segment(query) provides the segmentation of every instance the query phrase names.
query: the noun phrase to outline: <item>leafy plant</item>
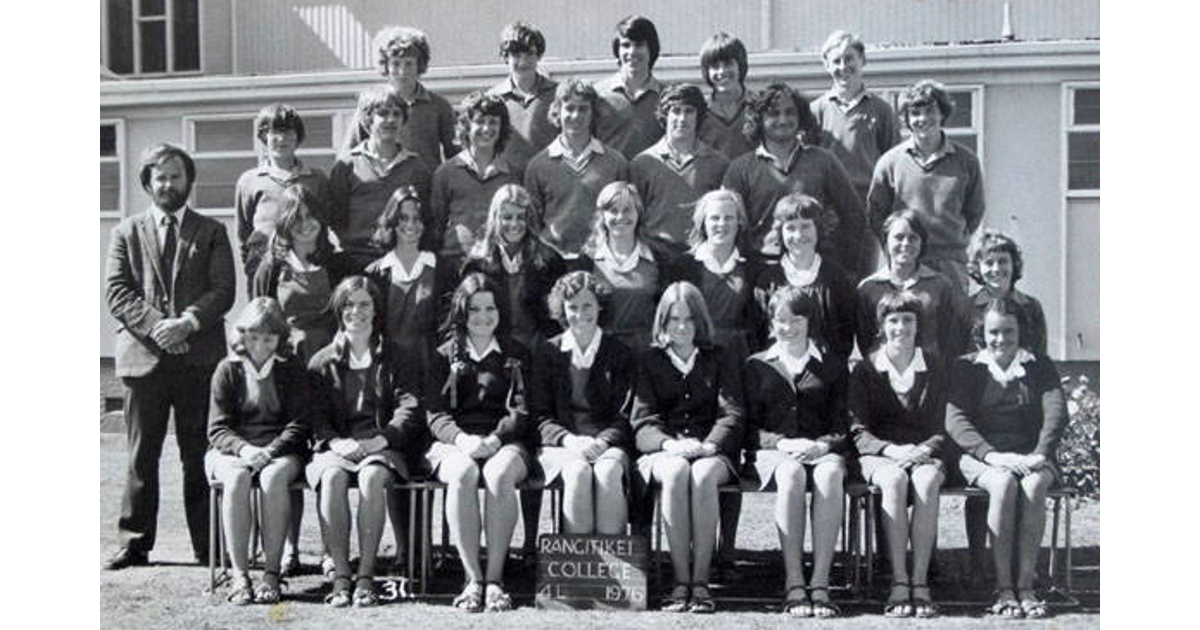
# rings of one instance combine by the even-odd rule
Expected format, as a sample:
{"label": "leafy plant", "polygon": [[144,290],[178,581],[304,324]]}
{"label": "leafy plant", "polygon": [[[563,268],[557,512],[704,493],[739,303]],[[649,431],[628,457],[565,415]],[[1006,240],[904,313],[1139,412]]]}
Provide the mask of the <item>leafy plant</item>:
{"label": "leafy plant", "polygon": [[1064,485],[1076,488],[1082,497],[1099,500],[1100,494],[1100,397],[1090,386],[1089,378],[1068,376],[1062,378],[1063,389],[1066,394],[1069,419],[1059,450],[1059,459]]}

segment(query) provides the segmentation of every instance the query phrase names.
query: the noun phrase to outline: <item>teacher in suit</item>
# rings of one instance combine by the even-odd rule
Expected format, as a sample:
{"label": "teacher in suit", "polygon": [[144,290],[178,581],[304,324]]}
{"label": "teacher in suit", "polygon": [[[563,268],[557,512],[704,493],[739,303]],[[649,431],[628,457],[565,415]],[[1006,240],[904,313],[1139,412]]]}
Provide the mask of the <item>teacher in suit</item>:
{"label": "teacher in suit", "polygon": [[235,280],[231,247],[223,224],[187,208],[187,201],[196,173],[192,158],[179,147],[162,144],[149,148],[142,156],[139,179],[152,202],[146,213],[124,219],[112,232],[106,267],[106,297],[109,310],[119,323],[115,341],[116,369],[126,388],[124,409],[129,458],[119,523],[120,548],[104,565],[111,570],[148,564],[148,555],[155,542],[159,492],[158,465],[172,409],[184,475],[184,505],[195,559],[204,564],[208,557],[207,489],[203,461],[207,445],[206,436],[210,379],[216,364],[225,354],[224,314],[233,306]]}

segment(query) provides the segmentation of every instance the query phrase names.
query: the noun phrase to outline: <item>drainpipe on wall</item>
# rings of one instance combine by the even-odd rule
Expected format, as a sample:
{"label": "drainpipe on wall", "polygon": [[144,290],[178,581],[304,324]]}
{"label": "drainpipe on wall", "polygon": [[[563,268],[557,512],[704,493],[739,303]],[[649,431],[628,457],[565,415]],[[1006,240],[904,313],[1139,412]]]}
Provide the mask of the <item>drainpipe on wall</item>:
{"label": "drainpipe on wall", "polygon": [[1001,39],[1005,41],[1011,41],[1015,40],[1015,33],[1012,25],[1011,4],[1010,2],[1004,2],[1003,7],[1003,21]]}
{"label": "drainpipe on wall", "polygon": [[231,74],[235,76],[240,75],[239,68],[239,57],[237,39],[238,31],[237,26],[238,4],[238,0],[231,0],[230,25],[230,30]]}
{"label": "drainpipe on wall", "polygon": [[772,35],[772,26],[773,4],[772,0],[760,0],[760,41],[761,51],[768,51],[773,48]]}

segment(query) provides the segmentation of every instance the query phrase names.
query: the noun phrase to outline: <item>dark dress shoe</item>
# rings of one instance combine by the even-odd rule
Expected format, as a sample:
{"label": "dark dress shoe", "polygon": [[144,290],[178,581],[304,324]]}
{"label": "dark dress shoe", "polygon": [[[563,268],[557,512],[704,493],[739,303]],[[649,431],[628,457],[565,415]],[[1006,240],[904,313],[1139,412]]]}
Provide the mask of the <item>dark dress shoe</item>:
{"label": "dark dress shoe", "polygon": [[105,570],[114,571],[136,566],[145,566],[149,565],[148,557],[146,553],[126,548],[122,548],[107,560],[104,565]]}

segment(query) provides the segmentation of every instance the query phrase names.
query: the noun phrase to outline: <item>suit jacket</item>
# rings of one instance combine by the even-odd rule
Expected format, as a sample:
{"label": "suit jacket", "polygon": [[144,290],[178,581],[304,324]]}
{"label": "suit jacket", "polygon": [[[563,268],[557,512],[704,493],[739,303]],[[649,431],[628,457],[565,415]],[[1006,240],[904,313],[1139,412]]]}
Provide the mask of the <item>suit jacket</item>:
{"label": "suit jacket", "polygon": [[115,340],[116,374],[123,377],[143,376],[153,371],[166,352],[151,339],[150,332],[159,321],[189,313],[196,317],[201,328],[187,337],[188,351],[183,357],[191,365],[215,365],[226,353],[224,316],[233,304],[235,288],[234,261],[225,228],[219,221],[188,210],[178,228],[174,279],[169,279],[160,262],[161,246],[152,215],[148,212],[125,219],[112,230],[106,268],[106,299],[110,311],[119,323]]}
{"label": "suit jacket", "polygon": [[632,403],[632,384],[635,368],[633,353],[617,339],[606,334],[601,337],[599,347],[587,381],[585,396],[592,411],[593,422],[588,426],[577,426],[571,411],[572,387],[570,371],[571,367],[571,352],[561,350],[561,335],[540,343],[533,357],[532,383],[530,390],[530,411],[538,427],[541,445],[558,446],[569,433],[598,437],[610,445],[625,448],[632,448],[631,430],[628,418]]}

